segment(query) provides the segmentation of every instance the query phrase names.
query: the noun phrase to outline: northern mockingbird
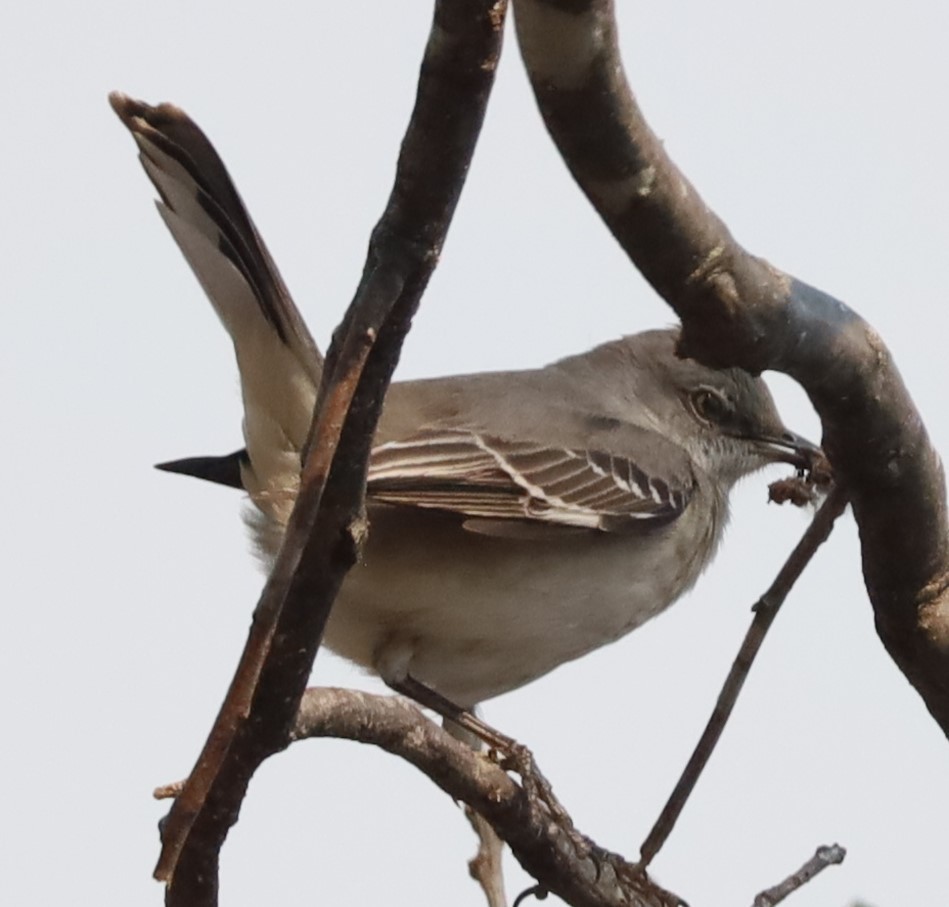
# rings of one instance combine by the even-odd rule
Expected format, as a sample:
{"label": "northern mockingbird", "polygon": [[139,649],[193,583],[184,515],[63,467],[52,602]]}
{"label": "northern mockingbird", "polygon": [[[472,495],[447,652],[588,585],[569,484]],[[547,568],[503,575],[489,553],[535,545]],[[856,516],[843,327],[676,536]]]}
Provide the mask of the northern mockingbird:
{"label": "northern mockingbird", "polygon": [[[372,454],[367,489],[371,530],[362,560],[347,576],[326,628],[325,645],[398,688],[411,677],[465,708],[510,690],[626,634],[669,606],[694,583],[719,546],[728,513],[728,493],[739,478],[777,460],[807,469],[818,449],[784,427],[764,382],[738,370],[715,371],[676,356],[677,331],[659,330],[629,336],[536,370],[480,374],[394,383],[389,390]],[[141,162],[161,197],[157,207],[234,342],[243,393],[245,449],[225,457],[198,457],[163,467],[245,489],[254,505],[249,521],[265,562],[275,557],[297,492],[301,462],[323,361],[212,145],[183,112],[169,105],[150,107],[115,94],[111,102],[139,145]]]}

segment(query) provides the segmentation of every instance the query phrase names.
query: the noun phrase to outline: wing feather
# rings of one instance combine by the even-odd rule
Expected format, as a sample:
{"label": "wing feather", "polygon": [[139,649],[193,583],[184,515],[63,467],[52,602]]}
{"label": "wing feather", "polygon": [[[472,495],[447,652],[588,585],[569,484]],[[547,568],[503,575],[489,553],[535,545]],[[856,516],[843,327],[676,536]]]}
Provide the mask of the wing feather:
{"label": "wing feather", "polygon": [[375,502],[433,509],[455,513],[471,520],[481,533],[491,521],[532,521],[613,532],[661,526],[677,518],[687,507],[692,491],[692,476],[650,476],[629,458],[608,452],[556,447],[534,441],[514,441],[464,429],[424,430],[410,437],[381,444],[374,449],[368,477],[368,495]]}

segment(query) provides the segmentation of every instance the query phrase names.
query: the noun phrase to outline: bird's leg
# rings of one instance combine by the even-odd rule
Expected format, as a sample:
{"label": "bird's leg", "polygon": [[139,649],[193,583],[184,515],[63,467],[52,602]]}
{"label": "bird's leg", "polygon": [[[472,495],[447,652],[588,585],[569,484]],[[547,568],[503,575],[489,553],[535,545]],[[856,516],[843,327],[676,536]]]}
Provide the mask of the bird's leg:
{"label": "bird's leg", "polygon": [[398,678],[386,677],[386,683],[396,692],[406,696],[420,705],[433,711],[483,742],[492,750],[506,752],[522,745],[493,728],[476,715],[474,711],[458,705],[432,688],[408,674]]}
{"label": "bird's leg", "polygon": [[476,715],[472,710],[459,706],[435,690],[406,673],[400,678],[386,678],[386,682],[394,691],[410,698],[420,705],[437,713],[444,719],[452,722],[486,744],[490,754],[502,768],[516,772],[521,778],[524,790],[531,799],[542,803],[560,827],[570,833],[575,843],[583,853],[589,852],[592,843],[576,831],[571,818],[554,794],[550,783],[539,769],[530,750],[522,744],[492,727]]}

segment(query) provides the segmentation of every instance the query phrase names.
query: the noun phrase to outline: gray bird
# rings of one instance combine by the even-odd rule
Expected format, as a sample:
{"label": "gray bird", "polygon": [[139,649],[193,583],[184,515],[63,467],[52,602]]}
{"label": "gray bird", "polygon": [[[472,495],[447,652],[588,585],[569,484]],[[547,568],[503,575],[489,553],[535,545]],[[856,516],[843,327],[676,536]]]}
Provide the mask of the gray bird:
{"label": "gray bird", "polygon": [[[412,679],[466,708],[532,681],[562,664],[621,637],[668,607],[694,583],[716,553],[727,520],[729,491],[740,478],[776,460],[804,469],[813,465],[819,449],[785,428],[764,382],[738,370],[714,371],[676,355],[677,330],[656,330],[629,336],[536,370],[475,374],[392,384],[375,439],[367,486],[371,532],[361,560],[347,576],[326,628],[325,645],[401,690]],[[214,148],[193,122],[171,104],[154,107],[114,94],[111,103],[138,143],[141,162],[161,198],[158,209],[234,342],[244,403],[244,449],[225,457],[197,457],[162,467],[245,489],[253,505],[249,519],[260,553],[269,564],[278,550],[298,490],[301,450],[307,436],[323,361]]]}

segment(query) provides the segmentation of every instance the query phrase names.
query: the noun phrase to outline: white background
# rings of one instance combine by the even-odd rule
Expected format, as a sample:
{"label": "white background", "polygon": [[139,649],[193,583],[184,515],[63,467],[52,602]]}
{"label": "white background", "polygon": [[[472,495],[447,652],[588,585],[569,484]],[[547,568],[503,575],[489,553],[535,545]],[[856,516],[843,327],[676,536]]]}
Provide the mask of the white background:
{"label": "white background", "polygon": [[[163,892],[150,878],[164,806],[149,799],[152,787],[187,774],[230,678],[262,580],[248,552],[236,493],[152,471],[153,461],[232,450],[241,443],[239,397],[229,343],[157,217],[130,139],[105,103],[110,88],[184,106],[216,142],[318,340],[324,345],[355,288],[370,229],[385,202],[428,28],[430,2],[303,4],[89,2],[6,5],[0,16],[0,236],[3,252],[0,346],[5,601],[2,633],[4,902],[14,904],[80,901],[93,889],[99,903],[158,905]],[[675,158],[748,248],[858,308],[888,341],[940,450],[949,447],[946,350],[948,7],[943,0],[759,1],[622,3],[620,26],[627,70],[647,113]],[[862,584],[855,531],[849,515],[791,596],[699,789],[654,868],[659,880],[697,905],[740,905],[796,867],[819,843],[841,842],[850,855],[793,899],[795,905],[945,905],[949,759],[948,743],[878,643]],[[402,377],[539,364],[621,334],[671,322],[671,313],[640,279],[572,184],[537,115],[510,35],[486,126],[444,255],[403,355]],[[691,597],[633,636],[487,706],[489,720],[531,745],[584,832],[633,857],[696,740],[760,594],[807,523],[805,513],[765,505],[765,475],[743,485],[723,552]],[[341,742],[311,742],[271,761],[260,771],[223,853],[223,904],[480,905],[482,896],[465,874],[474,839],[456,807],[413,769],[377,751]],[[378,689],[378,683],[322,652],[313,680]],[[798,390],[777,382],[786,422],[803,433],[820,431]],[[512,865],[512,895],[530,882]]]}

